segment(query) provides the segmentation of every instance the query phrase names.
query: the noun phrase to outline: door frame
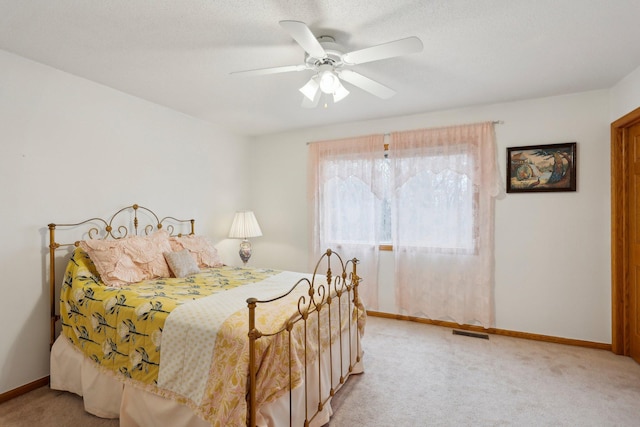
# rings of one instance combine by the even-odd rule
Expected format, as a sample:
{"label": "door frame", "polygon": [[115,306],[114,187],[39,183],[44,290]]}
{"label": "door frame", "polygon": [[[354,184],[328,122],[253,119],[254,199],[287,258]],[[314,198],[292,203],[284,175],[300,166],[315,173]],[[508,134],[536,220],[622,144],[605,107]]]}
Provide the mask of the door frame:
{"label": "door frame", "polygon": [[628,172],[627,160],[629,155],[628,128],[640,123],[640,107],[611,123],[611,257],[612,279],[612,351],[616,354],[629,356],[630,352],[629,285],[628,238],[629,219],[628,210],[628,184],[626,179]]}

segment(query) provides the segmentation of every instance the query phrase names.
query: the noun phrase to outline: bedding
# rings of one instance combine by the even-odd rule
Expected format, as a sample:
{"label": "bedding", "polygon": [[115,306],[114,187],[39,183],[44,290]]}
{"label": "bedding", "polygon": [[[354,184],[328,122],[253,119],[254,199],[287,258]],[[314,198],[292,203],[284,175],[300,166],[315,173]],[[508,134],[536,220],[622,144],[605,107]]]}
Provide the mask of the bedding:
{"label": "bedding", "polygon": [[200,268],[213,267],[219,267],[223,265],[223,263],[219,256],[217,251],[211,242],[205,236],[191,235],[177,236],[169,236],[169,242],[173,251],[179,251],[184,249],[188,250],[193,257]]}
{"label": "bedding", "polygon": [[[169,240],[170,252],[164,244],[164,236],[157,237],[162,256],[186,250],[197,264],[217,267],[204,268],[193,274],[156,277],[157,273],[140,281],[132,281],[132,276],[121,275],[116,283],[105,283],[93,255],[110,244],[82,244],[74,250],[66,270],[60,295],[60,314],[62,321],[62,339],[68,341],[102,375],[109,376],[138,390],[187,406],[210,425],[246,425],[249,354],[247,334],[249,330],[246,301],[250,297],[266,300],[285,294],[301,278],[301,274],[268,269],[254,269],[223,266],[210,242],[190,236]],[[302,384],[305,364],[322,363],[318,358],[323,349],[341,343],[340,331],[357,317],[360,329],[364,327],[364,309],[360,303],[356,307],[346,298],[335,298],[334,309],[319,311],[306,322],[296,324],[289,334],[279,334],[256,341],[260,375],[256,378],[257,406],[261,407],[281,401],[289,388],[294,389]],[[269,309],[256,312],[256,327],[262,331],[276,330],[294,318],[302,316],[298,302],[309,290],[309,286],[298,286],[287,297],[274,302]],[[317,325],[330,316],[336,326],[331,332]],[[116,250],[124,254],[134,253],[125,245],[118,242]],[[157,255],[144,254],[144,262],[153,262]],[[307,334],[319,337],[318,344],[305,338]],[[93,250],[91,257],[84,248]],[[303,280],[311,280],[313,276],[307,275]],[[52,360],[52,385],[54,377]]]}
{"label": "bedding", "polygon": [[181,278],[201,272],[195,259],[187,249],[183,249],[175,252],[165,252],[164,256],[166,260],[173,277]]}
{"label": "bedding", "polygon": [[171,251],[168,232],[160,230],[148,236],[135,236],[113,240],[101,240],[95,239],[80,241],[79,246],[89,254],[103,282],[109,286],[115,287],[148,279],[160,277],[169,277],[170,271],[162,253]]}
{"label": "bedding", "polygon": [[160,349],[164,325],[169,313],[181,304],[245,284],[260,281],[279,272],[272,270],[245,269],[230,267],[207,269],[192,277],[155,279],[116,287],[104,286],[92,260],[80,246],[73,253],[67,268],[62,286],[60,299],[61,303],[62,333],[88,357],[98,364],[122,375],[150,385],[157,384]]}

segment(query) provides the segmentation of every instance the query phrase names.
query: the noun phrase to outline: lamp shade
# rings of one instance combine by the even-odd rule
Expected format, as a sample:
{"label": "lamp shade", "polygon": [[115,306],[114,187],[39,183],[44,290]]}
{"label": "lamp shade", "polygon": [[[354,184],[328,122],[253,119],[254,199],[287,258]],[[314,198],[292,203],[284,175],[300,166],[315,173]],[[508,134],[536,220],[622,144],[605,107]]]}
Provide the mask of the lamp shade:
{"label": "lamp shade", "polygon": [[334,103],[336,103],[345,98],[350,93],[339,81],[336,89],[333,94]]}
{"label": "lamp shade", "polygon": [[317,81],[318,77],[314,75],[303,87],[298,90],[303,93],[310,101],[314,100],[318,91],[320,87]]}
{"label": "lamp shade", "polygon": [[262,232],[254,214],[252,211],[239,211],[235,213],[234,219],[229,234],[229,238],[235,238],[246,239],[252,237],[262,236]]}

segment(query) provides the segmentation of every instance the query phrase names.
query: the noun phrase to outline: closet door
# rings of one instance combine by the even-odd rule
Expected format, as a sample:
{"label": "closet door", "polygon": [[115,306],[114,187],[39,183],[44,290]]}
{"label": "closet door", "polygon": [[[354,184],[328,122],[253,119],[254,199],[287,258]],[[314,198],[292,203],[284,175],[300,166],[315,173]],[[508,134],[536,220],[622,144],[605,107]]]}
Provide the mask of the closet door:
{"label": "closet door", "polygon": [[629,329],[630,356],[640,363],[640,124],[636,124],[628,129],[629,153],[629,187],[630,191],[629,210],[629,235],[630,239],[629,252],[630,279],[628,293],[629,297],[628,302],[628,316],[627,320]]}

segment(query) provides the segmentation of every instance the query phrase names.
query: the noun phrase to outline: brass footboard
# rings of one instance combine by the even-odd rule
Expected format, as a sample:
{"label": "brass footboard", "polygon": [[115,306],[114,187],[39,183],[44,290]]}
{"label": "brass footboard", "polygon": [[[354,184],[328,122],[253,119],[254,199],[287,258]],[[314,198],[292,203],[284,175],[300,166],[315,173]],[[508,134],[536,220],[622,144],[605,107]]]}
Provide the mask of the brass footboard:
{"label": "brass footboard", "polygon": [[[247,299],[249,314],[249,354],[248,427],[255,427],[257,422],[257,378],[258,364],[256,350],[258,340],[265,337],[273,337],[283,334],[288,342],[289,378],[289,425],[292,425],[293,411],[304,410],[304,423],[305,427],[320,414],[336,391],[347,379],[361,359],[360,330],[362,326],[364,310],[358,295],[358,286],[361,278],[357,275],[358,260],[354,258],[345,263],[338,254],[328,249],[317,263],[311,280],[303,279],[297,282],[287,294],[274,299],[261,301],[254,298]],[[282,328],[271,332],[258,330],[256,326],[256,311],[260,305],[273,303],[286,297],[299,286],[307,287],[306,295],[300,296],[297,301],[297,311]],[[296,385],[292,379],[292,361],[293,357],[291,341],[294,328],[303,336],[304,368]],[[323,363],[317,363],[318,386],[316,407],[310,409],[308,401],[310,391],[307,379],[311,374],[309,370],[314,361],[320,361],[321,355],[328,353],[328,372],[323,372]],[[298,385],[304,388],[304,408],[293,408],[291,401],[292,390]],[[317,275],[319,267],[326,263],[326,283],[315,283],[316,279],[324,279],[322,275]],[[332,256],[339,265],[340,273],[334,277],[331,268]],[[339,353],[340,366],[334,366],[334,342]],[[322,382],[323,375],[329,378],[329,387],[323,391]],[[348,364],[343,363],[348,356]],[[345,334],[348,345],[345,347]]]}

